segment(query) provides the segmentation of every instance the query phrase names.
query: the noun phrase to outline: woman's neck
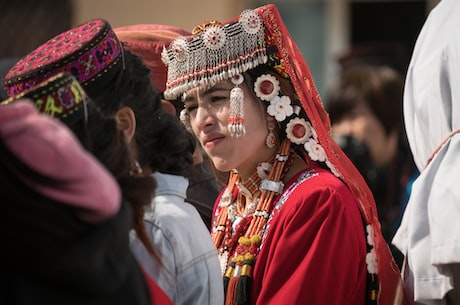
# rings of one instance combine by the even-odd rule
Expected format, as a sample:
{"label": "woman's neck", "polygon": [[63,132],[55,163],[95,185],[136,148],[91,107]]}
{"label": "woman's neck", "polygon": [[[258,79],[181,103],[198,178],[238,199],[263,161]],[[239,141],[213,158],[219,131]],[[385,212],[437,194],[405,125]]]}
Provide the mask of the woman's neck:
{"label": "woman's neck", "polygon": [[277,150],[274,148],[270,149],[266,148],[268,149],[264,150],[254,158],[243,163],[239,166],[236,170],[242,182],[248,179],[252,176],[257,172],[257,167],[262,163],[266,162],[270,162],[272,163],[276,154],[277,154]]}

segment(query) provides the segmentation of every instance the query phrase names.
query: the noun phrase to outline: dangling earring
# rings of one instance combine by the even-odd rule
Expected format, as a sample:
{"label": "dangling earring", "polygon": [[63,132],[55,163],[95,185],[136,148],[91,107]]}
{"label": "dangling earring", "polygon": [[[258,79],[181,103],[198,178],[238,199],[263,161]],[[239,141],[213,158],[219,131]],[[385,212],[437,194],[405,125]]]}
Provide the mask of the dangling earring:
{"label": "dangling earring", "polygon": [[132,163],[133,163],[133,167],[132,168],[129,172],[130,176],[132,176],[136,177],[142,175],[143,171],[141,167],[140,166],[139,162],[137,160],[133,160]]}
{"label": "dangling earring", "polygon": [[184,108],[184,109],[181,110],[179,118],[180,118],[180,120],[189,132],[192,132],[192,129],[190,123],[190,116],[188,110]]}
{"label": "dangling earring", "polygon": [[267,121],[268,134],[266,140],[266,145],[268,148],[272,148],[275,147],[276,143],[276,137],[273,131],[275,128],[275,123],[272,117],[269,117]]}
{"label": "dangling earring", "polygon": [[239,137],[245,134],[244,117],[244,94],[242,89],[238,87],[244,80],[243,74],[237,74],[231,78],[232,83],[236,86],[230,91],[230,110],[229,117],[227,120],[230,136],[235,137]]}

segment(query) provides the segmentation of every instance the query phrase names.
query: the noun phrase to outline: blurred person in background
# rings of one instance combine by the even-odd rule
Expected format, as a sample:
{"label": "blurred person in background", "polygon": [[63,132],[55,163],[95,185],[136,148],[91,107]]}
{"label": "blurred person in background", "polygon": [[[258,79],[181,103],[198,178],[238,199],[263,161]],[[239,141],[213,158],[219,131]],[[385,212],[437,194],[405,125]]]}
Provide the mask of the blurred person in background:
{"label": "blurred person in background", "polygon": [[403,126],[402,113],[402,100],[403,78],[398,71],[388,66],[380,65],[359,64],[346,69],[329,89],[325,104],[330,116],[333,137],[339,145],[355,165],[366,180],[374,196],[377,206],[379,218],[382,226],[382,232],[392,251],[399,266],[402,264],[402,255],[396,248],[391,245],[391,240],[400,223],[410,192],[412,183],[418,175],[418,171],[412,158]]}
{"label": "blurred person in background", "polygon": [[[164,47],[177,37],[190,35],[191,33],[183,29],[174,26],[154,24],[139,24],[116,28],[114,29],[118,37],[124,44],[126,49],[141,57],[145,65],[150,69],[152,82],[160,92],[164,92],[167,75],[166,67],[160,58]],[[209,159],[198,144],[194,156],[194,162],[193,166],[186,169],[185,174],[189,181],[189,185],[187,188],[187,202],[191,203],[199,212],[206,226],[210,231],[213,205],[221,189],[214,174],[215,170],[212,165]],[[162,101],[163,105],[168,112],[178,116],[183,104],[178,100],[170,101],[163,98]]]}

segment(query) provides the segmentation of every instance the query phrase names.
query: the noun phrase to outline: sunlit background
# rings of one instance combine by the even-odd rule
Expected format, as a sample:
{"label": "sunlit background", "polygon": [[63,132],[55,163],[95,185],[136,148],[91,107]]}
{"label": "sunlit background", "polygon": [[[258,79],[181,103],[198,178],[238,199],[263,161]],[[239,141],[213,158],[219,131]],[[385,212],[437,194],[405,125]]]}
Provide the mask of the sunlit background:
{"label": "sunlit background", "polygon": [[191,31],[195,25],[211,19],[215,19],[223,22],[238,15],[242,10],[270,3],[276,4],[286,24],[308,63],[320,94],[323,95],[329,83],[336,77],[342,66],[365,57],[378,61],[384,61],[405,72],[416,37],[430,9],[437,4],[439,0],[414,0],[410,1],[382,0],[290,0],[268,1],[233,0],[52,0],[0,0],[0,59],[3,59],[4,65],[8,65],[8,58],[20,58],[53,36],[74,26],[95,18],[103,18],[109,21],[113,27],[142,23],[158,23],[178,26]]}

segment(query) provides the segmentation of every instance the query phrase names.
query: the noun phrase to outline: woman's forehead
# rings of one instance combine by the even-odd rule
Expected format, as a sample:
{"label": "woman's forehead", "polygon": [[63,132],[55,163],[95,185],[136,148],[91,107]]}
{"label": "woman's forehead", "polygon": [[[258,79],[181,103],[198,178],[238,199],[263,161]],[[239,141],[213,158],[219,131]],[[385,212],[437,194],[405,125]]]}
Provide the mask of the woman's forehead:
{"label": "woman's forehead", "polygon": [[190,100],[195,100],[199,97],[202,97],[218,91],[230,91],[234,86],[229,80],[225,80],[215,84],[211,84],[191,89],[184,93],[182,98],[183,102],[192,101]]}

